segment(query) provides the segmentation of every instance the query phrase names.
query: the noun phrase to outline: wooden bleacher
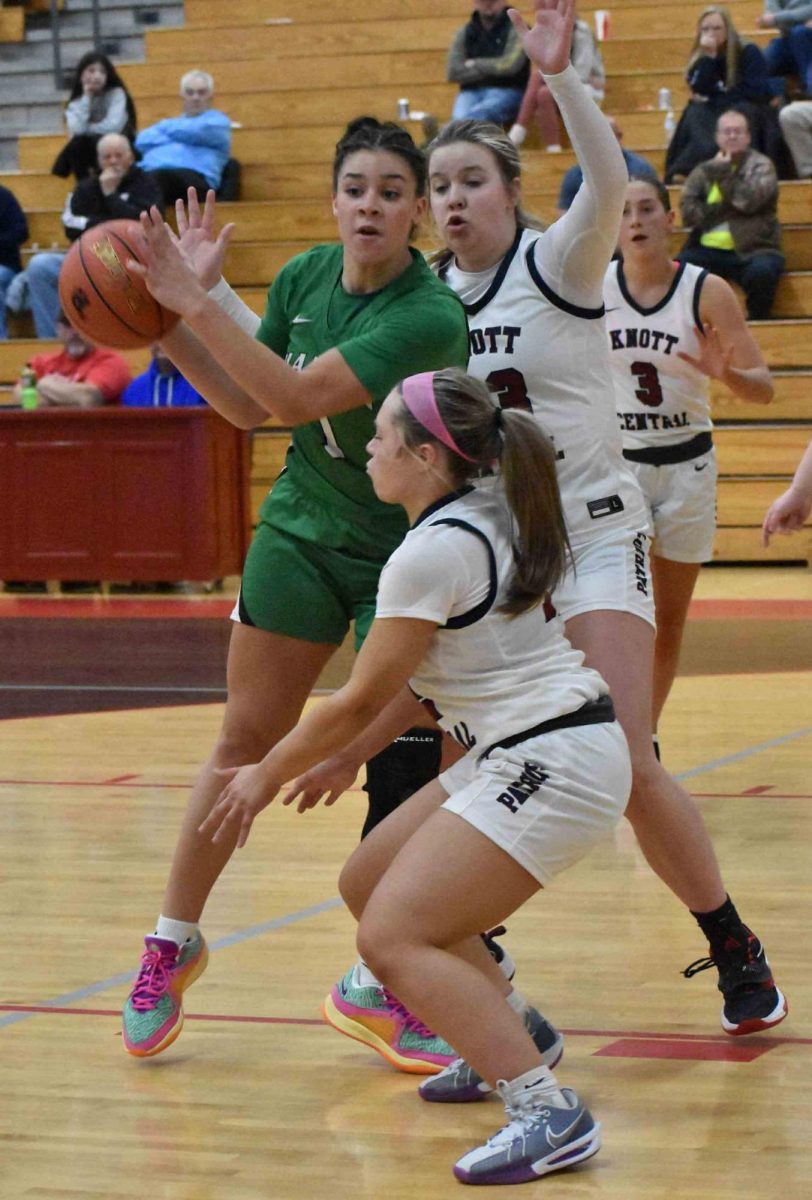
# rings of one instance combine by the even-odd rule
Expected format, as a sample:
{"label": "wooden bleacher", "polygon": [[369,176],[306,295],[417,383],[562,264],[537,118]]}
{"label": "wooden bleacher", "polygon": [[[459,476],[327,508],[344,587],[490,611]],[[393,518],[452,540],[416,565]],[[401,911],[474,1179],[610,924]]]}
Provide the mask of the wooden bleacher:
{"label": "wooden bleacher", "polygon": [[[444,80],[446,50],[451,34],[468,16],[471,0],[376,0],[374,21],[360,8],[341,13],[341,22],[325,20],[324,4],[305,0],[186,0],[187,23],[183,28],[148,31],[145,62],[120,68],[137,102],[142,126],[178,111],[174,83],[183,71],[200,64],[215,75],[216,101],[241,126],[234,131],[234,154],[243,164],[242,201],[220,207],[220,219],[237,222],[226,271],[247,303],[261,313],[268,283],[288,258],[317,241],[335,237],[329,202],[329,170],[334,144],[347,120],[363,111],[395,119],[399,97],[408,95],[412,108],[448,117],[456,89]],[[757,530],[767,504],[784,488],[812,431],[812,182],[781,184],[780,209],[788,264],[775,307],[777,320],[753,324],[754,333],[776,375],[776,400],[770,408],[740,404],[714,385],[713,402],[720,465],[719,528],[714,557],[726,561],[769,561],[789,555],[810,561],[812,535],[775,540],[767,552],[760,547]],[[602,46],[608,77],[605,110],[619,117],[626,146],[641,152],[661,171],[665,153],[664,114],[656,108],[659,88],[669,86],[677,108],[685,102],[684,63],[703,4],[693,1],[678,8],[655,1],[616,0],[611,6],[612,36]],[[64,245],[59,217],[66,183],[47,174],[63,136],[33,135],[20,140],[20,171],[0,176],[0,182],[14,190],[29,214],[32,245]],[[570,151],[554,156],[526,149],[524,187],[526,206],[547,220],[553,219],[560,178],[574,160]],[[252,502],[254,512],[281,465],[289,434],[270,423],[254,439]],[[9,385],[23,361],[43,347],[34,341],[0,343],[0,387]],[[754,27],[763,0],[730,0],[729,7],[740,34],[763,45],[770,36]],[[579,14],[589,21],[598,3],[580,4]],[[672,201],[678,212],[679,189],[672,189]],[[145,361],[145,352],[134,352],[133,362]]]}

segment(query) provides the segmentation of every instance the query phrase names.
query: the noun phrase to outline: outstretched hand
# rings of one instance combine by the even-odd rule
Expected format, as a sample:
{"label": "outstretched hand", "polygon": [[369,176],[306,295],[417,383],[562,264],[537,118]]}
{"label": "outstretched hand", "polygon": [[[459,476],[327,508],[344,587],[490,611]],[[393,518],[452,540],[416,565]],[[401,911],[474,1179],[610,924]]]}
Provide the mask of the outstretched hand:
{"label": "outstretched hand", "polygon": [[221,276],[224,258],[234,227],[232,222],[223,227],[219,235],[215,235],[215,216],[216,202],[214,190],[208,190],[202,211],[196,189],[189,187],[186,205],[178,198],[175,207],[179,247],[192,265],[203,287],[209,290],[216,285]]}
{"label": "outstretched hand", "polygon": [[724,348],[718,332],[715,327],[706,322],[704,326],[704,337],[699,338],[699,350],[696,358],[683,351],[676,352],[679,358],[711,378],[724,380],[730,367],[734,348],[733,343]]}
{"label": "outstretched hand", "polygon": [[765,516],[762,527],[761,541],[764,548],[769,545],[770,536],[774,534],[786,535],[801,529],[812,511],[812,497],[793,485],[771,505]]}
{"label": "outstretched hand", "polygon": [[244,846],[248,838],[255,816],[270,804],[278,792],[279,785],[270,783],[262,770],[261,763],[234,768],[222,769],[217,773],[229,780],[206,820],[199,827],[198,832],[205,837],[210,835],[212,843],[218,843],[237,834],[236,848]]}
{"label": "outstretched hand", "polygon": [[128,259],[127,266],[130,271],[142,276],[151,295],[165,307],[186,317],[206,296],[206,290],[199,280],[191,262],[181,251],[178,239],[164,221],[159,209],[154,206],[139,215],[142,237],[139,243],[139,254],[142,261]]}
{"label": "outstretched hand", "polygon": [[331,806],[342,794],[353,786],[357,775],[357,767],[348,766],[336,756],[317,765],[292,782],[291,786],[283,801],[283,805],[290,805],[298,798],[297,812],[302,813],[316,806],[324,795],[324,806]]}
{"label": "outstretched hand", "polygon": [[550,75],[562,72],[569,65],[575,16],[575,0],[535,0],[534,7],[535,11],[534,24],[530,28],[518,10],[513,8],[508,10],[509,17],[521,40],[526,54],[542,73]]}

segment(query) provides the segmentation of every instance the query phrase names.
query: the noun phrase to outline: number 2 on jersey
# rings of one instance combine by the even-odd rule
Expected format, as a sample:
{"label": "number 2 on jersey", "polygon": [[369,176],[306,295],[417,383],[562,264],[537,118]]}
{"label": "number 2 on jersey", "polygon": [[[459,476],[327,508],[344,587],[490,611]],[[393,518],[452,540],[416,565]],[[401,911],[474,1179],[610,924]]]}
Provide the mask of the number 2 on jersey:
{"label": "number 2 on jersey", "polygon": [[657,369],[651,362],[636,361],[630,365],[631,372],[636,378],[639,386],[635,391],[635,396],[641,404],[653,407],[659,406],[664,400]]}

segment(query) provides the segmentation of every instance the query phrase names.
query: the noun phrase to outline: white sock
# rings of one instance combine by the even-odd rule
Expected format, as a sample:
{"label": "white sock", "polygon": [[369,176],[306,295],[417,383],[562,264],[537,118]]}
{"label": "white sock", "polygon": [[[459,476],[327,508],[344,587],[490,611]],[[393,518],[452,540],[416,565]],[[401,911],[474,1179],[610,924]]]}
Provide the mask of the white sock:
{"label": "white sock", "polygon": [[353,973],[353,985],[360,988],[365,987],[369,987],[380,986],[380,982],[374,974],[363,961],[359,959],[354,968]]}
{"label": "white sock", "polygon": [[197,923],[180,921],[160,915],[156,925],[155,936],[173,941],[176,945],[181,946],[192,939],[198,933],[199,927]]}
{"label": "white sock", "polygon": [[527,1002],[523,995],[514,987],[506,998],[506,1002],[520,1017],[525,1018],[528,1006]]}
{"label": "white sock", "polygon": [[520,146],[525,142],[527,134],[526,128],[518,123],[514,123],[508,133],[508,137],[516,146]]}
{"label": "white sock", "polygon": [[550,153],[562,153],[562,145],[555,143],[546,146],[546,151]]}
{"label": "white sock", "polygon": [[508,1095],[503,1097],[508,1103],[512,1100],[520,1097],[529,1095],[555,1107],[567,1108],[569,1106],[559,1087],[558,1082],[552,1071],[542,1065],[528,1071],[508,1082]]}

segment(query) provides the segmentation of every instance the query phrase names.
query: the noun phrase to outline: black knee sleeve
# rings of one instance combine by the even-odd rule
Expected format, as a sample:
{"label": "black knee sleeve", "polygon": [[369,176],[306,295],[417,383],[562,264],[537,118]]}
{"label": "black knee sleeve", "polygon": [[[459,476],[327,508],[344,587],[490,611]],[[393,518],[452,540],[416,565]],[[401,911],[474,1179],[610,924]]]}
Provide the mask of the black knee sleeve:
{"label": "black knee sleeve", "polygon": [[415,727],[403,734],[366,764],[367,781],[365,786],[369,802],[368,814],[362,830],[362,838],[405,800],[438,775],[440,769],[442,734],[437,730]]}

